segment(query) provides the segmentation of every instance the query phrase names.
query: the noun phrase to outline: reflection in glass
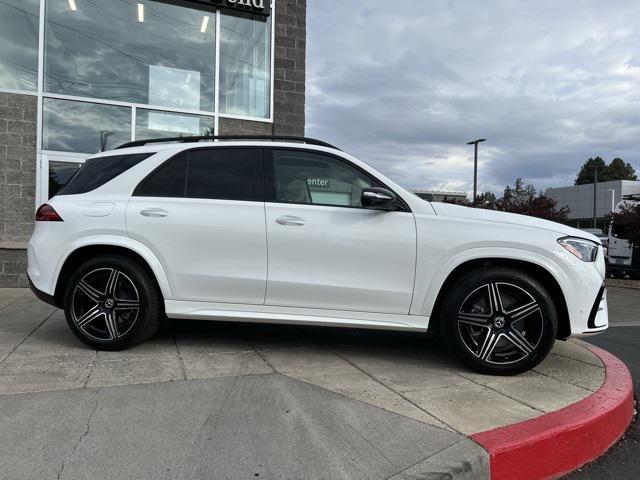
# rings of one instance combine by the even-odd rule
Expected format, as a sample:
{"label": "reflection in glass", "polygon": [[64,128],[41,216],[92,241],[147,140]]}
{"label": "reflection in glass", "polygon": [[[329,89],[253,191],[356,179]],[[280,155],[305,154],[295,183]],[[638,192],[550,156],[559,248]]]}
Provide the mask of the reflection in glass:
{"label": "reflection in glass", "polygon": [[43,113],[43,149],[48,150],[89,153],[94,153],[111,149],[129,141],[131,137],[131,108],[73,101],[45,98]]}
{"label": "reflection in glass", "polygon": [[77,171],[81,165],[80,163],[74,163],[50,161],[49,164],[49,189],[48,198],[52,198],[69,180]]}
{"label": "reflection in glass", "polygon": [[172,113],[140,109],[136,109],[136,140],[167,137],[210,135],[214,135],[214,118],[212,117]]}
{"label": "reflection in glass", "polygon": [[285,203],[310,204],[355,207],[362,207],[361,198],[364,188],[375,186],[371,178],[353,167],[333,157],[318,153],[276,150],[273,154],[277,201]]}
{"label": "reflection in glass", "polygon": [[36,91],[37,87],[39,8],[39,0],[1,0],[0,5],[0,88]]}
{"label": "reflection in glass", "polygon": [[[67,0],[48,0],[46,12],[45,65],[45,91],[49,92],[193,110],[214,111],[215,17],[209,12],[155,2],[144,2],[144,21],[138,21],[138,2],[124,0],[76,1],[77,9],[72,11]],[[203,29],[204,16],[212,16]]]}
{"label": "reflection in glass", "polygon": [[253,19],[226,15],[221,15],[220,52],[220,113],[266,118],[270,116],[270,21],[260,21],[257,17]]}

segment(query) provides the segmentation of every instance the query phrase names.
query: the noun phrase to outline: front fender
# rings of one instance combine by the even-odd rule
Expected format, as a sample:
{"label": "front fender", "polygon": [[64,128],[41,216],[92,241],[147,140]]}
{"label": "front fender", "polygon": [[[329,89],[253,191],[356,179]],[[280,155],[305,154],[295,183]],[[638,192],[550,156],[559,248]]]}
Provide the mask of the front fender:
{"label": "front fender", "polygon": [[71,254],[81,248],[91,246],[112,246],[125,248],[134,252],[144,259],[151,269],[157,281],[165,300],[169,300],[173,298],[168,280],[164,270],[161,264],[153,252],[143,244],[135,240],[118,236],[104,235],[95,235],[93,236],[85,237],[75,240],[65,251],[57,265],[55,273],[56,284],[62,269],[67,260]]}
{"label": "front fender", "polygon": [[420,295],[416,294],[412,307],[411,315],[431,316],[435,302],[446,280],[455,269],[469,261],[485,259],[502,259],[522,261],[535,264],[544,269],[551,274],[560,286],[570,312],[575,311],[576,305],[571,304],[574,298],[573,292],[574,288],[571,279],[554,258],[529,250],[511,247],[481,247],[467,249],[452,256],[442,263],[433,276],[428,286]]}

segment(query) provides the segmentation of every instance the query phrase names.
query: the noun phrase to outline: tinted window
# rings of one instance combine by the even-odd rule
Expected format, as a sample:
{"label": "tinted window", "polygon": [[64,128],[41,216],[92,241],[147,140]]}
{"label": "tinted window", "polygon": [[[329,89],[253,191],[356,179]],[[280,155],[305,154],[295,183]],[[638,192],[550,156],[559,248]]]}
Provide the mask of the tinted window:
{"label": "tinted window", "polygon": [[87,160],[78,171],[58,193],[58,195],[67,195],[85,193],[93,190],[103,185],[155,153],[142,153],[140,154],[120,155],[95,158]]}
{"label": "tinted window", "polygon": [[273,150],[273,165],[276,201],[284,203],[311,204],[352,207],[361,207],[361,196],[364,188],[379,185],[375,180],[349,164],[334,157],[310,152],[290,150]]}
{"label": "tinted window", "polygon": [[60,190],[77,172],[81,165],[80,163],[49,161],[49,185],[48,198],[51,198],[57,194]]}
{"label": "tinted window", "polygon": [[169,160],[163,164],[140,183],[134,192],[134,196],[163,197],[184,197],[187,167],[188,153],[183,153]]}
{"label": "tinted window", "polygon": [[258,178],[262,182],[260,164],[260,149],[238,148],[231,149],[223,148],[212,149],[191,151],[189,155],[189,160],[187,184],[187,197],[247,201],[259,200]]}

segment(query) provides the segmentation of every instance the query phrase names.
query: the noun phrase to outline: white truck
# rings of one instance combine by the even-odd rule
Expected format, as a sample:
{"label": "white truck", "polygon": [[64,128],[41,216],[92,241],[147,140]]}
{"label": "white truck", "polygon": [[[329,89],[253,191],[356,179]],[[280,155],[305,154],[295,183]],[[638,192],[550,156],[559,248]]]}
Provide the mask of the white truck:
{"label": "white truck", "polygon": [[[640,277],[640,247],[632,245],[628,239],[624,228],[612,221],[609,228],[608,257],[608,262],[607,266],[609,275],[623,277],[628,276],[635,278]],[[640,195],[627,195],[617,204],[615,212],[620,212],[624,205],[637,205],[640,201]]]}

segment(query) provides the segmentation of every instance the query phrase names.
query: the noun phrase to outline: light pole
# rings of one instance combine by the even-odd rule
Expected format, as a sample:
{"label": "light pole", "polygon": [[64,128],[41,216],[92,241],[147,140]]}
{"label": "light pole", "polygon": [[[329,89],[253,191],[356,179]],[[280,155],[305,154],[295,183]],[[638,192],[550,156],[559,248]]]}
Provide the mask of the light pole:
{"label": "light pole", "polygon": [[615,189],[608,189],[610,193],[611,191],[611,196],[612,204],[611,202],[612,207],[611,208],[611,212],[614,213],[615,211]]}
{"label": "light pole", "polygon": [[593,217],[593,229],[597,228],[597,194],[598,172],[598,165],[594,163],[595,164],[590,167],[594,169],[594,194]]}
{"label": "light pole", "polygon": [[473,141],[468,142],[467,145],[474,145],[474,183],[473,204],[474,208],[477,204],[477,178],[478,156],[478,144],[486,141],[488,139],[478,139]]}

